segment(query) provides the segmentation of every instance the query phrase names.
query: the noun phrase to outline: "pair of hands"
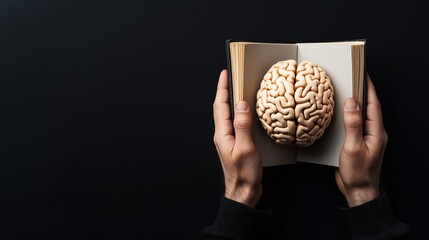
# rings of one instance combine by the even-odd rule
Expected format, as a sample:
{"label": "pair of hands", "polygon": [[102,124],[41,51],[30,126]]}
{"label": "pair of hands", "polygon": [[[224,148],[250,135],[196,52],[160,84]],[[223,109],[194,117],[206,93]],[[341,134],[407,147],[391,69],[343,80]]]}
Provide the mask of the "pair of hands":
{"label": "pair of hands", "polygon": [[[379,179],[384,152],[388,141],[388,136],[384,128],[381,107],[372,81],[368,75],[368,87],[366,120],[364,123],[358,102],[352,98],[346,99],[343,104],[343,118],[346,137],[340,155],[339,166],[335,171],[335,177],[337,185],[350,207],[356,206],[372,200],[380,195]],[[225,180],[225,197],[254,208],[261,197],[263,189],[262,182],[263,169],[260,154],[252,138],[251,130],[252,122],[252,114],[247,103],[243,101],[236,102],[234,113],[234,121],[231,120],[228,89],[227,70],[222,70],[219,77],[216,95],[213,106],[213,111],[215,128],[214,141],[221,163]],[[365,123],[365,135],[362,135],[362,127]]]}

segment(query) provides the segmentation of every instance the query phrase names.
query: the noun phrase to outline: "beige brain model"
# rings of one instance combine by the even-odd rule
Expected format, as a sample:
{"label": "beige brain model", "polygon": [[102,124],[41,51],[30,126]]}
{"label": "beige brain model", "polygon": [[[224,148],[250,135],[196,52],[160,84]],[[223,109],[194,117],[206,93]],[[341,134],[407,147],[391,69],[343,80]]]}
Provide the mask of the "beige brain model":
{"label": "beige brain model", "polygon": [[260,121],[267,133],[276,143],[283,144],[295,144],[301,147],[306,147],[311,145],[322,136],[329,125],[334,112],[334,89],[328,76],[324,70],[319,66],[309,61],[303,61],[297,66],[296,60],[287,60],[277,62],[268,71],[261,82],[256,98],[256,111]]}

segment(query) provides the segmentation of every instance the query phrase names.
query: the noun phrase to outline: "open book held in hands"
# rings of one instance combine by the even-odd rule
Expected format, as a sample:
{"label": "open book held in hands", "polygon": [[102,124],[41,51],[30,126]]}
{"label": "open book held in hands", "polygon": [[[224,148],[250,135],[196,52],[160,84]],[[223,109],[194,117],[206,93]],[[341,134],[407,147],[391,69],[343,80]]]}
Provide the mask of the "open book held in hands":
{"label": "open book held in hands", "polygon": [[342,109],[343,101],[349,97],[357,98],[365,119],[366,103],[366,39],[361,40],[326,42],[288,43],[253,42],[227,39],[226,48],[231,110],[232,118],[235,103],[240,100],[244,100],[248,103],[253,115],[252,129],[253,139],[261,154],[263,167],[303,162],[333,166],[339,166],[339,156],[345,137],[345,133],[342,118]]}

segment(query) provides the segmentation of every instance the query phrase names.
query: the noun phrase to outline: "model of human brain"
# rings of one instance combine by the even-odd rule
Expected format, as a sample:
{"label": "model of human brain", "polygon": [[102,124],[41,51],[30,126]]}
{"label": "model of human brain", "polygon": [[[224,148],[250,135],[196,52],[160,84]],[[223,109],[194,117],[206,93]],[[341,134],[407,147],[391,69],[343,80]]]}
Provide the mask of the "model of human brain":
{"label": "model of human brain", "polygon": [[308,61],[304,61],[298,64],[295,60],[280,61],[273,65],[264,76],[256,96],[256,111],[260,121],[267,134],[277,143],[282,144],[295,144],[300,147],[306,147],[312,145],[317,139],[321,138],[331,121],[334,111],[334,89],[330,79],[323,68],[312,62]]}

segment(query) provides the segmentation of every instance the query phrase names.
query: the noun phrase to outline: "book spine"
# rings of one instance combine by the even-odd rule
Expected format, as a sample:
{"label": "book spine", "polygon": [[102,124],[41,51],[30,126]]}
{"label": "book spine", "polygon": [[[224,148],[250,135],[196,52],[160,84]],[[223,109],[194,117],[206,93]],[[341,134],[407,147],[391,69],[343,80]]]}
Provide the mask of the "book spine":
{"label": "book spine", "polygon": [[[364,59],[363,64],[364,62],[364,66],[363,75],[364,73],[363,80],[363,89],[362,108],[362,112],[363,122],[367,121],[366,120],[367,101],[367,46],[366,39],[363,40],[365,41],[364,48]],[[364,123],[362,129],[363,133],[364,135],[366,131],[365,127],[365,125]]]}
{"label": "book spine", "polygon": [[228,82],[229,100],[231,116],[231,120],[235,119],[234,118],[234,106],[233,93],[232,74],[232,70],[231,59],[230,48],[229,44],[236,40],[228,39],[227,39],[225,43],[226,55],[226,60],[228,75]]}

